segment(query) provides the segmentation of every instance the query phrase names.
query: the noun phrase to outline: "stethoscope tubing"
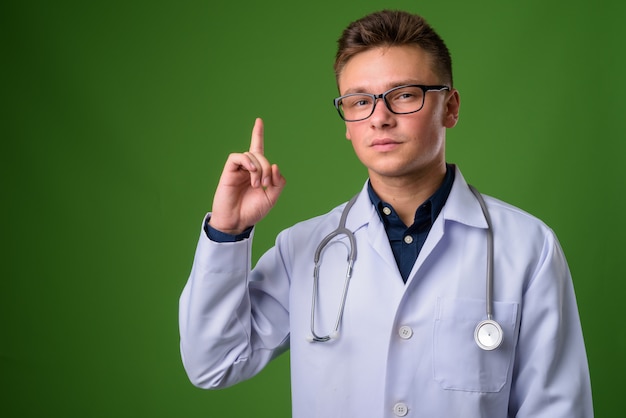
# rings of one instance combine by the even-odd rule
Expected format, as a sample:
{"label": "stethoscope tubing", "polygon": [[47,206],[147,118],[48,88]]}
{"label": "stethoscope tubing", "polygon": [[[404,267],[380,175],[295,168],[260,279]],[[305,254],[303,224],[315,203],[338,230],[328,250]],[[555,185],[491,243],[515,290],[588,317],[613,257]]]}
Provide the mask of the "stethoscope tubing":
{"label": "stethoscope tubing", "polygon": [[[315,251],[314,258],[314,274],[311,310],[311,334],[307,339],[312,342],[325,342],[338,338],[350,281],[356,256],[356,240],[353,232],[345,227],[348,213],[360,195],[356,194],[346,205],[343,210],[338,227],[322,239]],[[323,249],[329,244],[331,240],[340,235],[345,235],[349,240],[350,244],[348,258],[348,265],[339,308],[333,331],[322,337],[315,332],[315,321],[316,303],[319,286],[319,273]],[[477,189],[469,184],[469,189],[476,198],[480,206],[487,224],[487,254],[486,277],[486,313],[487,319],[479,322],[475,329],[474,336],[476,344],[482,349],[488,351],[493,350],[501,345],[503,338],[503,332],[499,323],[494,320],[493,309],[494,256],[494,238],[491,218],[484,199]]]}
{"label": "stethoscope tubing", "polygon": [[489,211],[482,196],[474,186],[470,185],[468,186],[478,201],[487,224],[487,247],[486,286],[486,313],[487,319],[478,323],[475,329],[474,336],[476,344],[482,349],[488,351],[494,350],[500,346],[503,340],[503,331],[499,323],[494,320],[493,307],[494,265],[494,240],[492,223]]}
{"label": "stethoscope tubing", "polygon": [[482,196],[475,187],[469,184],[469,188],[477,199],[481,207],[487,226],[487,255],[486,278],[487,276],[486,285],[486,312],[488,321],[493,319],[493,273],[494,263],[493,259],[494,251],[494,242],[491,218],[485,202]]}
{"label": "stethoscope tubing", "polygon": [[[314,255],[314,276],[312,300],[311,315],[311,336],[308,338],[313,342],[325,342],[338,337],[340,324],[342,319],[346,301],[349,284],[357,254],[356,240],[353,232],[346,228],[346,222],[349,211],[357,200],[358,194],[348,202],[343,210],[338,227],[330,233],[319,243]],[[350,242],[348,258],[348,265],[341,298],[340,306],[333,331],[325,336],[319,336],[315,331],[315,319],[316,303],[319,285],[319,271],[321,263],[322,253],[324,249],[332,239],[339,235],[343,235],[347,236]]]}

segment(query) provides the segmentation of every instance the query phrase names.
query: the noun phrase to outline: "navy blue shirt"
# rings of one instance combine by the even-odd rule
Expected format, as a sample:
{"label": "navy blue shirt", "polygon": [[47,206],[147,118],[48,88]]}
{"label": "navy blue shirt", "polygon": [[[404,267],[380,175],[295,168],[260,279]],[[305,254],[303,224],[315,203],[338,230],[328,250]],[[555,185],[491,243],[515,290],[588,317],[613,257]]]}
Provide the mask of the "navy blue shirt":
{"label": "navy blue shirt", "polygon": [[377,211],[384,226],[397,264],[403,280],[406,282],[433,224],[447,200],[454,181],[454,167],[448,164],[446,174],[441,185],[432,196],[420,205],[416,211],[413,224],[407,227],[390,204],[381,200],[374,191],[369,181],[368,183],[368,191],[370,199]]}

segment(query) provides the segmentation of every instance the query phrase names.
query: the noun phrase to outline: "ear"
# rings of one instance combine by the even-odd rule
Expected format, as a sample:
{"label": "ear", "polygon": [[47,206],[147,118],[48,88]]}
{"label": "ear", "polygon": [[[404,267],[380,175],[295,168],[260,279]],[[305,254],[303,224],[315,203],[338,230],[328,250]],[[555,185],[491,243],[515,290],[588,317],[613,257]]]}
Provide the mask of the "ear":
{"label": "ear", "polygon": [[460,96],[458,90],[453,89],[450,93],[447,99],[446,104],[446,109],[444,119],[444,126],[447,128],[453,128],[457,124],[459,116],[460,100]]}
{"label": "ear", "polygon": [[350,131],[346,125],[346,139],[350,141],[351,141],[351,136]]}

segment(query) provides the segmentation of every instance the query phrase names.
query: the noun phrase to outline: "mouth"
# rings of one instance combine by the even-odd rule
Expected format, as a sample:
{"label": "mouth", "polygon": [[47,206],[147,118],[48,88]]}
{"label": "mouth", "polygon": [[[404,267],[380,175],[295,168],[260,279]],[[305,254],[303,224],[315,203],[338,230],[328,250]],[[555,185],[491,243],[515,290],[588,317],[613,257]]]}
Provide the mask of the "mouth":
{"label": "mouth", "polygon": [[388,151],[394,149],[399,146],[401,142],[388,138],[379,138],[381,139],[376,139],[371,142],[370,146],[375,149],[379,151]]}

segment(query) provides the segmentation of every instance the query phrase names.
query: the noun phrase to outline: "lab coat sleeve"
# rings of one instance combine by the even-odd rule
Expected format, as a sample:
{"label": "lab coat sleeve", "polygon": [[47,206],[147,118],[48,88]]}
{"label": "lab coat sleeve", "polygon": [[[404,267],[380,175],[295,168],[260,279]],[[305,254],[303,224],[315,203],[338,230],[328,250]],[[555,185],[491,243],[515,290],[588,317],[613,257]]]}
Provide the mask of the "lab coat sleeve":
{"label": "lab coat sleeve", "polygon": [[288,283],[277,251],[273,249],[263,256],[264,262],[259,261],[257,271],[251,271],[251,248],[252,238],[230,243],[219,243],[209,240],[203,230],[198,243],[191,272],[180,298],[179,308],[180,347],[183,364],[189,378],[194,385],[207,389],[227,387],[254,376],[272,359],[286,350],[288,343],[289,318],[288,311]]}
{"label": "lab coat sleeve", "polygon": [[553,232],[549,230],[545,238],[541,258],[527,284],[524,294],[523,308],[511,395],[509,415],[520,418],[525,417],[542,418],[591,418],[593,414],[589,372],[584,344],[571,276],[562,250]]}

